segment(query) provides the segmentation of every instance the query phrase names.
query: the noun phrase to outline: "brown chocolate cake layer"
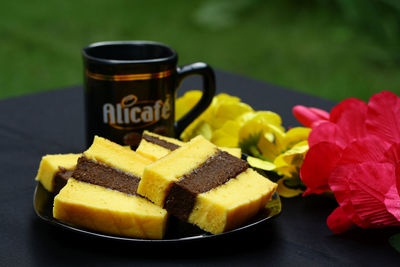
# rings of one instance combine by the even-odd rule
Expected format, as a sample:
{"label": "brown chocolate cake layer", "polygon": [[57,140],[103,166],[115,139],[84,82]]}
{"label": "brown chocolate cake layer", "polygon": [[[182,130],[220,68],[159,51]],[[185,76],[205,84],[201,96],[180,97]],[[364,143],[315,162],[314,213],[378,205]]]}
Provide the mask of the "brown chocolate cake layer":
{"label": "brown chocolate cake layer", "polygon": [[219,151],[197,168],[186,174],[177,182],[173,183],[165,200],[164,207],[167,211],[176,216],[182,220],[187,221],[188,218],[195,204],[197,194],[204,193],[225,183],[247,169],[248,165],[246,161],[237,158],[224,151]]}
{"label": "brown chocolate cake layer", "polygon": [[66,170],[65,168],[61,167],[59,167],[60,170],[55,174],[54,179],[54,193],[57,194],[58,194],[61,189],[66,185],[69,178],[72,177],[73,170]]}
{"label": "brown chocolate cake layer", "polygon": [[73,172],[72,177],[77,180],[101,186],[122,192],[127,194],[134,195],[136,194],[138,185],[140,181],[140,178],[131,174],[129,174],[117,169],[102,163],[90,160],[84,157],[80,157],[78,160],[78,164]]}
{"label": "brown chocolate cake layer", "polygon": [[181,146],[175,144],[161,139],[155,136],[147,135],[148,134],[143,134],[142,138],[148,142],[158,145],[172,151],[177,149]]}

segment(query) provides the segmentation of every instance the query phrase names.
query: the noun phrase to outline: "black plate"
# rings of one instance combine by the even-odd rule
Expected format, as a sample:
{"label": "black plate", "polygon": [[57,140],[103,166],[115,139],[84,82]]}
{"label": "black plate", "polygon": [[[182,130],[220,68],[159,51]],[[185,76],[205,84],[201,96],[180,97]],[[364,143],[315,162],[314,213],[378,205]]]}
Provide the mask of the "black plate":
{"label": "black plate", "polygon": [[54,218],[52,213],[54,197],[55,194],[48,192],[39,182],[35,189],[33,203],[36,214],[43,220],[49,223],[66,229],[93,236],[108,239],[134,242],[149,243],[179,242],[199,240],[218,238],[246,230],[254,228],[268,221],[272,218],[280,214],[281,210],[281,202],[277,193],[275,193],[264,209],[244,225],[233,230],[219,234],[214,235],[210,234],[191,224],[180,221],[172,216],[170,216],[165,236],[163,240],[144,239],[124,237],[105,234],[88,229],[81,228],[67,224]]}

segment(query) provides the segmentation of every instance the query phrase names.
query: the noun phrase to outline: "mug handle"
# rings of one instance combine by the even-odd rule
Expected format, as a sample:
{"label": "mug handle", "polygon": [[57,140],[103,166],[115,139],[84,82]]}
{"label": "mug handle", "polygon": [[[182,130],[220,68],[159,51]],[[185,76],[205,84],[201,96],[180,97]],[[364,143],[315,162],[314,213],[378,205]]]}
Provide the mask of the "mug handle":
{"label": "mug handle", "polygon": [[199,102],[186,114],[179,120],[175,124],[175,136],[178,138],[187,126],[205,110],[211,103],[216,91],[215,80],[215,76],[214,72],[210,66],[205,63],[201,62],[191,64],[180,67],[178,67],[177,71],[178,75],[177,82],[177,88],[179,87],[184,78],[193,75],[198,75],[202,76],[203,82],[203,93],[201,98]]}

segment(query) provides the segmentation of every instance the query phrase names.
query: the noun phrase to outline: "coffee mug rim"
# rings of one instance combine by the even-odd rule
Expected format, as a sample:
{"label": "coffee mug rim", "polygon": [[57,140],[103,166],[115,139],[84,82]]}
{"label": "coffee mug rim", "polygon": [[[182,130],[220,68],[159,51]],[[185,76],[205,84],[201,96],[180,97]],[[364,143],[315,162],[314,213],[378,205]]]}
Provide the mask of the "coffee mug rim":
{"label": "coffee mug rim", "polygon": [[[151,63],[157,63],[166,62],[177,59],[177,53],[174,49],[167,45],[162,43],[151,41],[141,40],[136,41],[103,41],[92,43],[86,46],[82,50],[82,54],[84,58],[97,62],[105,64],[130,64]],[[150,59],[127,60],[107,59],[102,58],[89,55],[88,52],[89,49],[102,46],[115,45],[128,45],[126,44],[141,45],[155,45],[166,48],[171,52],[170,56],[158,58]]]}

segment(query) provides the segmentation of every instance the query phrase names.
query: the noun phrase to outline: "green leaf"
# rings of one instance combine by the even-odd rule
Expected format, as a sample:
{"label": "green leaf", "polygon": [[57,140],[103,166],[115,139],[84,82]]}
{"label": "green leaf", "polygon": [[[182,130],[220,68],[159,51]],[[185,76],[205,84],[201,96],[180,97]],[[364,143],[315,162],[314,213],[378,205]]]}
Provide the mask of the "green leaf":
{"label": "green leaf", "polygon": [[389,240],[390,245],[400,253],[400,233],[398,234],[396,234],[390,237]]}

